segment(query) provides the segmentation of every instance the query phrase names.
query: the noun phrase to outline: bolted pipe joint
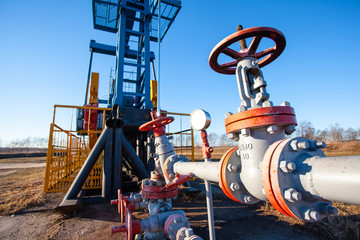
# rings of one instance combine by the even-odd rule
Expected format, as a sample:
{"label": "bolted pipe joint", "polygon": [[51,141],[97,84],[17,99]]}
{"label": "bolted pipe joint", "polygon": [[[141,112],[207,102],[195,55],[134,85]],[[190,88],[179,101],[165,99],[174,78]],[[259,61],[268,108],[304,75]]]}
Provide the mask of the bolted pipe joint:
{"label": "bolted pipe joint", "polygon": [[324,154],[321,149],[325,144],[321,142],[312,141],[306,138],[298,137],[296,138],[279,140],[269,147],[264,157],[262,164],[262,180],[265,194],[268,200],[279,212],[292,217],[308,221],[317,221],[328,215],[333,215],[338,213],[337,209],[332,206],[330,201],[338,201],[356,204],[360,204],[360,195],[353,189],[358,189],[360,185],[360,177],[358,173],[360,170],[359,156],[327,158]]}

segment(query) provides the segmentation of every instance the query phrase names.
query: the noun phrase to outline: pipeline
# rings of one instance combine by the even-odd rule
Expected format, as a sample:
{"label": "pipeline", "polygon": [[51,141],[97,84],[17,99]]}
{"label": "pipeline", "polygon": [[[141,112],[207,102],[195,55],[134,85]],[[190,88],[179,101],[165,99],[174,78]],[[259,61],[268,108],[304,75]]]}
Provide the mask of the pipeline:
{"label": "pipeline", "polygon": [[[211,162],[212,149],[208,144],[205,130],[210,124],[210,114],[197,108],[191,115],[191,124],[193,129],[201,131],[203,156],[205,160],[201,162],[189,162],[187,158],[181,155],[176,155],[172,146],[165,134],[164,125],[174,120],[168,117],[157,118],[153,116],[154,120],[140,127],[140,130],[154,130],[156,146],[156,170],[151,174],[151,178],[143,180],[141,194],[124,199],[120,193],[118,201],[113,203],[119,204],[119,212],[126,217],[127,223],[116,228],[112,232],[125,231],[129,234],[140,233],[137,239],[202,239],[193,233],[183,211],[172,211],[171,199],[177,196],[178,191],[177,187],[192,176],[205,180],[206,189],[210,239],[215,239],[210,182],[218,183],[224,194],[233,200],[245,204],[254,204],[260,201],[270,202],[278,211],[288,216],[307,221],[317,221],[328,215],[337,214],[337,209],[331,205],[333,200],[353,204],[360,204],[360,156],[342,157],[326,157],[322,150],[327,145],[323,142],[300,137],[288,138],[294,132],[297,124],[294,110],[287,101],[275,106],[269,101],[270,95],[266,90],[267,84],[260,69],[276,59],[284,50],[286,43],[284,35],[276,29],[264,27],[244,29],[237,27],[238,31],[218,43],[210,54],[209,63],[212,69],[222,74],[235,74],[238,86],[241,103],[236,114],[229,112],[225,114],[225,127],[227,136],[232,140],[238,142],[238,146],[227,151],[218,162]],[[149,209],[149,218],[132,222],[131,211],[145,208]],[[274,41],[274,47],[257,52],[257,48],[264,37]],[[231,62],[219,64],[218,60],[221,53],[233,59]],[[230,45],[240,41],[241,51],[231,50]],[[245,39],[254,38],[248,48]]]}

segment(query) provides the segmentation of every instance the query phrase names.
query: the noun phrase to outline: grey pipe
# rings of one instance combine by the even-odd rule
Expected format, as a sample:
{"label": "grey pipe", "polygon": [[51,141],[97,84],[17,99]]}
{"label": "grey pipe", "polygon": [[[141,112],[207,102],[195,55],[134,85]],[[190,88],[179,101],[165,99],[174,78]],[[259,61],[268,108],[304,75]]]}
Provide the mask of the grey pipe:
{"label": "grey pipe", "polygon": [[218,172],[218,168],[219,162],[178,162],[174,164],[174,172],[179,174],[181,175],[185,175],[189,173],[191,173],[197,177],[202,179],[205,180],[213,182],[219,182],[218,177],[217,179]]}
{"label": "grey pipe", "polygon": [[332,201],[337,201],[352,204],[360,204],[360,156],[349,156],[345,157],[314,157],[306,159],[303,164],[307,165],[308,172],[304,175],[300,175],[300,181],[305,190],[316,196]]}

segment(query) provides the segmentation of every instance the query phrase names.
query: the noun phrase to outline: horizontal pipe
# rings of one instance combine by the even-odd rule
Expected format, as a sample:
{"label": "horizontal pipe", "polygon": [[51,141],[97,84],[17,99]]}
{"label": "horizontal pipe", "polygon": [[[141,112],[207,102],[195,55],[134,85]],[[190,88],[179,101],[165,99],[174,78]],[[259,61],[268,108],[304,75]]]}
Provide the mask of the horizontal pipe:
{"label": "horizontal pipe", "polygon": [[202,179],[205,180],[215,182],[219,182],[217,175],[218,173],[218,168],[219,162],[215,161],[213,162],[178,162],[174,164],[174,172],[179,174],[181,175],[185,175],[191,173],[197,177]]}
{"label": "horizontal pipe", "polygon": [[345,157],[321,157],[323,158],[315,157],[309,158],[304,161],[304,164],[307,165],[308,171],[304,176],[300,176],[300,180],[305,190],[314,195],[330,201],[337,201],[352,204],[360,204],[360,156],[347,156]]}

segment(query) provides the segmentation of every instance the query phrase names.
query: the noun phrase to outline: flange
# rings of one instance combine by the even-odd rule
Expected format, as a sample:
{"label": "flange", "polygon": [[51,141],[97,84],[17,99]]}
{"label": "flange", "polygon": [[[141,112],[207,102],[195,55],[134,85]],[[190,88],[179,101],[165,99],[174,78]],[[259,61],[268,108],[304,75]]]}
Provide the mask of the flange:
{"label": "flange", "polygon": [[174,171],[174,167],[175,163],[180,162],[187,162],[189,161],[185,156],[181,155],[172,155],[165,160],[164,165],[164,172],[165,176],[171,180],[173,180],[174,179],[176,174]]}
{"label": "flange", "polygon": [[238,147],[234,147],[226,152],[222,157],[219,164],[218,173],[219,185],[223,192],[231,199],[239,202],[245,204],[253,204],[259,202],[259,200],[255,199],[245,188],[241,181],[240,176],[241,163],[240,158],[237,154]]}
{"label": "flange", "polygon": [[279,211],[289,216],[309,221],[318,221],[324,216],[329,214],[326,209],[332,208],[331,203],[318,197],[315,197],[311,194],[303,190],[300,179],[299,178],[312,170],[303,162],[307,159],[313,157],[326,157],[322,150],[315,146],[311,140],[301,137],[297,137],[278,141],[271,145],[265,155],[262,168],[262,180],[266,196],[272,205]]}
{"label": "flange", "polygon": [[225,119],[225,123],[226,133],[238,132],[242,129],[253,128],[257,128],[272,125],[284,126],[289,125],[297,125],[296,120],[295,113],[293,108],[288,106],[277,106],[273,107],[267,107],[252,109],[234,114],[229,116]]}

